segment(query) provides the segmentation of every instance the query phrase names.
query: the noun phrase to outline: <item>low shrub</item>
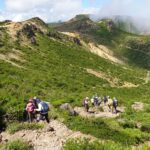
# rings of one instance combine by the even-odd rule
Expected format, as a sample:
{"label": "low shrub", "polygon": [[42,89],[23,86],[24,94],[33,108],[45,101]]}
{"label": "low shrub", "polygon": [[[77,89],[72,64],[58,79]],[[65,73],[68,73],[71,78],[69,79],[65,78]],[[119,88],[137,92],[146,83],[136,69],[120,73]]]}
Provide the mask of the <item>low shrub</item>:
{"label": "low shrub", "polygon": [[143,124],[141,127],[141,131],[150,133],[150,124]]}
{"label": "low shrub", "polygon": [[41,129],[45,126],[43,124],[33,123],[22,123],[14,122],[16,123],[12,123],[8,125],[7,129],[10,134],[13,134],[18,131],[23,130],[34,130]]}
{"label": "low shrub", "polygon": [[31,148],[28,143],[25,142],[20,140],[17,140],[13,141],[9,143],[8,143],[6,147],[7,147],[7,150],[30,150]]}

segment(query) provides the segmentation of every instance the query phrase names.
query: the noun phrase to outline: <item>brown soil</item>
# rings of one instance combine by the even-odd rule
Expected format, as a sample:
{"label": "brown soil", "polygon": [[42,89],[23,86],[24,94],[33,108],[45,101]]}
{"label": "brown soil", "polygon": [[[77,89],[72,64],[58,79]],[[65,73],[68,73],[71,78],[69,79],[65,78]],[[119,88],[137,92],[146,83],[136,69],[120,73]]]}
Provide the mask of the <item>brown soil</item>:
{"label": "brown soil", "polygon": [[[3,132],[1,133],[2,137],[2,142],[5,143],[5,141],[12,141],[18,139],[22,139],[33,144],[34,150],[61,150],[61,149],[63,145],[68,139],[75,138],[87,138],[92,141],[95,140],[96,140],[96,138],[90,135],[83,134],[80,132],[75,132],[67,128],[64,124],[57,120],[53,120],[48,124],[46,125],[44,129],[35,131],[29,130],[27,130],[19,131],[12,135],[6,132]],[[49,128],[54,128],[54,131],[50,131],[46,130]]]}

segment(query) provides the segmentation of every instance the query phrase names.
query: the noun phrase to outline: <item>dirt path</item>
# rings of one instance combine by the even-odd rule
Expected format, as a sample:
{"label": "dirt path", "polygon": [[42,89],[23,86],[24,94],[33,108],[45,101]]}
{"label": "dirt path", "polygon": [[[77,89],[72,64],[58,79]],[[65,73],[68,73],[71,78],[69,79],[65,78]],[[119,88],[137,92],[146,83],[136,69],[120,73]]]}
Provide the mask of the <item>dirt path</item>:
{"label": "dirt path", "polygon": [[[97,139],[96,138],[90,135],[83,134],[80,132],[75,132],[67,128],[64,124],[57,120],[52,120],[49,125],[46,125],[44,129],[36,131],[28,130],[21,131],[14,133],[16,134],[11,135],[5,132],[2,133],[3,141],[6,141],[6,138],[8,141],[12,141],[18,139],[22,139],[32,143],[34,150],[61,150],[61,149],[63,145],[68,139],[73,138],[88,138],[92,141]],[[54,129],[54,131],[49,131],[47,130],[51,127],[55,128]]]}
{"label": "dirt path", "polygon": [[93,107],[92,106],[89,110],[89,112],[86,112],[84,108],[82,107],[75,107],[74,109],[80,116],[88,118],[94,118],[92,117],[98,118],[102,117],[106,118],[104,117],[109,118],[115,118],[119,116],[121,112],[122,114],[125,110],[125,107],[117,107],[118,112],[117,114],[115,113],[109,112],[107,104],[106,106],[102,103],[100,107],[99,106]]}

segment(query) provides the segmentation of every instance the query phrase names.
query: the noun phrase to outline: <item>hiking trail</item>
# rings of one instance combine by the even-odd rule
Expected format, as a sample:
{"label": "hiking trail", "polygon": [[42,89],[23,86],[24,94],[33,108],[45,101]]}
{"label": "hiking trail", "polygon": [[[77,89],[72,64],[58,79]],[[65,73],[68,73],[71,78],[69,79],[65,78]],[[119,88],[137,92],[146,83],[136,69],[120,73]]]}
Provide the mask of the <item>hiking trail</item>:
{"label": "hiking trail", "polygon": [[125,107],[121,106],[122,107],[117,107],[118,114],[117,112],[117,114],[115,113],[109,112],[107,104],[106,106],[102,103],[100,106],[90,107],[89,112],[86,112],[84,107],[75,107],[74,109],[80,116],[88,118],[94,118],[92,117],[98,118],[102,117],[103,118],[115,118],[119,116],[121,112],[122,114],[125,110]]}

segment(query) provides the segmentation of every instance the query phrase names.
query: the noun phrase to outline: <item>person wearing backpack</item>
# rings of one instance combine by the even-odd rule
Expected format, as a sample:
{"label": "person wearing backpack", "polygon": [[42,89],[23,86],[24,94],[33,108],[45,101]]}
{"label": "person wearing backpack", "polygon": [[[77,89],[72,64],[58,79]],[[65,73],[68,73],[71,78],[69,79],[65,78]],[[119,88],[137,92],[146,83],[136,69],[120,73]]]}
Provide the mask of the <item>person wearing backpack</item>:
{"label": "person wearing backpack", "polygon": [[32,98],[30,98],[28,103],[26,107],[26,110],[28,114],[28,120],[30,124],[33,120],[34,116],[34,112],[35,106],[34,102]]}
{"label": "person wearing backpack", "polygon": [[49,107],[47,103],[42,101],[39,101],[38,104],[38,108],[34,110],[40,113],[40,120],[43,120],[44,116],[47,122],[48,123],[49,123],[49,119],[48,115]]}
{"label": "person wearing backpack", "polygon": [[107,96],[104,96],[103,99],[105,107],[106,105],[106,104],[108,101]]}
{"label": "person wearing backpack", "polygon": [[84,107],[87,113],[89,110],[89,98],[87,96],[83,101],[84,103]]}
{"label": "person wearing backpack", "polygon": [[[118,101],[114,96],[113,101],[113,108],[115,111],[116,114],[117,112]],[[113,112],[114,112],[114,111],[113,110]]]}
{"label": "person wearing backpack", "polygon": [[112,111],[112,107],[113,103],[112,99],[108,96],[108,111],[111,112]]}

